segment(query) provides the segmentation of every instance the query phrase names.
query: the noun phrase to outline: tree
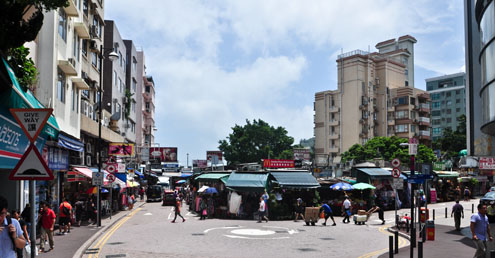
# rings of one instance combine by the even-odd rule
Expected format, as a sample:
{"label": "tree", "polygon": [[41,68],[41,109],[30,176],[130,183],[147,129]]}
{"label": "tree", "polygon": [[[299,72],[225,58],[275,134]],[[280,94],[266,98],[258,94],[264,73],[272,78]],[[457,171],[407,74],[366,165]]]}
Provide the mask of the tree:
{"label": "tree", "polygon": [[219,141],[219,148],[224,154],[229,166],[234,166],[239,163],[258,162],[262,159],[292,159],[293,155],[292,146],[294,139],[293,137],[287,136],[287,131],[282,127],[275,128],[264,121],[260,119],[252,122],[246,119],[246,125],[242,126],[236,125],[232,128],[233,132],[224,140]]}
{"label": "tree", "polygon": [[[403,164],[409,164],[410,160],[410,156],[408,153],[408,148],[400,146],[401,143],[408,143],[407,139],[397,137],[396,135],[391,137],[375,137],[369,140],[365,145],[355,144],[342,154],[342,162],[353,160],[357,162],[363,162],[368,160],[372,160],[376,158],[383,159],[390,162],[393,158],[399,158]],[[416,156],[416,162],[421,163],[431,163],[436,159],[432,150],[423,144],[418,144],[418,153]]]}

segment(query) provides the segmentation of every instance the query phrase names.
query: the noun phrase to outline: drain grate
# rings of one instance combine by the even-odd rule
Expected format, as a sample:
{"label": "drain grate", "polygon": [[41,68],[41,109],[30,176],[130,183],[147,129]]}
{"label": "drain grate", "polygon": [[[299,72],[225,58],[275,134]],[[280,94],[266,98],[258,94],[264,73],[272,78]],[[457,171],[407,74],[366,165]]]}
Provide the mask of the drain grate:
{"label": "drain grate", "polygon": [[118,245],[126,243],[124,242],[113,242],[109,243],[106,244],[110,245]]}
{"label": "drain grate", "polygon": [[193,236],[203,236],[206,234],[202,233],[192,233]]}
{"label": "drain grate", "polygon": [[99,252],[99,248],[88,248],[87,250],[86,248],[85,254],[95,254]]}
{"label": "drain grate", "polygon": [[126,257],[126,254],[116,254],[112,255],[107,255],[104,257],[109,258],[113,258],[122,257]]}
{"label": "drain grate", "polygon": [[322,240],[336,240],[333,238],[328,238],[330,237],[326,238],[319,238]]}
{"label": "drain grate", "polygon": [[305,252],[310,252],[319,251],[317,249],[309,248],[301,248],[297,249],[297,250]]}

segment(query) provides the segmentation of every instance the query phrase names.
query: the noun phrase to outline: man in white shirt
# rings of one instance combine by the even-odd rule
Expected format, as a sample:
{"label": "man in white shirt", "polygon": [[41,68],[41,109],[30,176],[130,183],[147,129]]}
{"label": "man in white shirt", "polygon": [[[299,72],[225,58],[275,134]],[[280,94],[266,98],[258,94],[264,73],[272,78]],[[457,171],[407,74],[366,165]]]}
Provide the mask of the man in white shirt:
{"label": "man in white shirt", "polygon": [[348,223],[350,222],[351,208],[351,203],[348,197],[346,197],[345,201],[343,203],[344,212],[344,216],[343,223]]}
{"label": "man in white shirt", "polygon": [[18,221],[15,219],[8,217],[7,216],[8,201],[2,196],[0,196],[0,220],[2,224],[0,227],[0,257],[5,258],[14,258],[17,256],[16,253],[15,248],[24,248],[26,242],[23,236],[23,232]]}
{"label": "man in white shirt", "polygon": [[262,219],[266,220],[266,222],[268,222],[268,218],[265,216],[266,206],[265,201],[263,197],[264,196],[260,197],[260,198],[259,213],[258,223],[261,223]]}

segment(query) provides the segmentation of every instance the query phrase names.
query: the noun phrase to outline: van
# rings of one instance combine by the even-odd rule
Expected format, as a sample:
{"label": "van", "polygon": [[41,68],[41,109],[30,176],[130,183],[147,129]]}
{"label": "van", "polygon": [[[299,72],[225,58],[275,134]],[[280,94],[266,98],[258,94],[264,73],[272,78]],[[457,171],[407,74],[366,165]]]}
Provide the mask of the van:
{"label": "van", "polygon": [[162,206],[171,205],[175,205],[176,199],[175,194],[174,196],[174,191],[170,190],[164,190],[164,193]]}
{"label": "van", "polygon": [[147,202],[158,201],[158,202],[162,201],[163,197],[163,190],[162,186],[158,185],[150,185],[152,186],[148,186],[146,193],[147,197]]}

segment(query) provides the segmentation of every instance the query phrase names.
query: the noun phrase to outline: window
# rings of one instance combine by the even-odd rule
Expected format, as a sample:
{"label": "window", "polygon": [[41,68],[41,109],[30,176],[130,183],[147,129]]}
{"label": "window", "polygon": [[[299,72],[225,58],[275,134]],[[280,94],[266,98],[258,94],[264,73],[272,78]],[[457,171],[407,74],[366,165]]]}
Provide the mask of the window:
{"label": "window", "polygon": [[447,100],[446,103],[446,105],[451,105],[452,103],[452,101],[451,100]]}
{"label": "window", "polygon": [[411,105],[415,105],[415,101],[416,99],[412,97],[410,99],[410,103]]}
{"label": "window", "polygon": [[76,90],[76,113],[79,113],[79,90]]}
{"label": "window", "polygon": [[133,57],[132,71],[135,72],[137,69],[137,61],[135,57]]}
{"label": "window", "polygon": [[121,78],[118,78],[118,91],[121,92],[122,92],[122,82]]}
{"label": "window", "polygon": [[451,109],[447,109],[446,112],[447,114],[451,114],[452,112],[452,110]]}
{"label": "window", "polygon": [[132,112],[135,112],[135,102],[131,100],[131,108]]}
{"label": "window", "polygon": [[434,119],[436,120],[432,120],[432,124],[434,125],[438,125],[441,124],[441,120],[439,119]]}
{"label": "window", "polygon": [[431,93],[431,98],[432,100],[436,100],[440,99],[440,94],[436,93],[432,94]]}
{"label": "window", "polygon": [[416,113],[413,111],[410,112],[410,117],[411,119],[415,119],[416,117]]}
{"label": "window", "polygon": [[410,127],[406,124],[402,124],[404,125],[396,125],[395,127],[395,131],[398,133],[404,132],[408,132],[408,127]]}
{"label": "window", "polygon": [[93,17],[93,27],[96,28],[97,31],[96,32],[97,36],[101,38],[101,29],[98,17],[99,16],[95,15]]}
{"label": "window", "polygon": [[411,131],[412,133],[416,132],[416,126],[414,125],[410,125],[411,129]]}
{"label": "window", "polygon": [[450,92],[446,92],[446,97],[450,97],[451,96],[451,92],[449,91]]}
{"label": "window", "polygon": [[113,86],[114,84],[116,88],[117,86],[117,73],[118,72],[114,71],[113,76],[112,80],[113,78]]}
{"label": "window", "polygon": [[98,61],[97,53],[93,52],[91,52],[91,62],[93,66],[97,69]]}
{"label": "window", "polygon": [[400,105],[409,104],[408,101],[409,98],[406,96],[404,97],[400,97],[396,99],[397,104]]}
{"label": "window", "polygon": [[90,0],[83,0],[83,12],[85,16],[88,16],[89,7],[88,5],[88,1]]}
{"label": "window", "polygon": [[456,99],[456,103],[460,103],[461,99]]}
{"label": "window", "polygon": [[456,95],[459,95],[461,92],[461,90],[456,90]]}
{"label": "window", "polygon": [[447,118],[446,121],[447,123],[451,123],[452,121],[452,119],[451,118]]}
{"label": "window", "polygon": [[88,45],[87,44],[88,40],[82,40],[82,52],[83,56],[87,57],[87,49]]}
{"label": "window", "polygon": [[131,122],[131,131],[135,133],[135,123],[133,122]]}
{"label": "window", "polygon": [[59,18],[58,29],[58,33],[65,42],[67,41],[67,16],[63,8],[59,8]]}
{"label": "window", "polygon": [[431,112],[432,116],[441,116],[441,111],[440,110],[436,110]]}
{"label": "window", "polygon": [[132,92],[136,92],[137,86],[137,82],[133,77],[132,79]]}
{"label": "window", "polygon": [[75,91],[74,86],[73,84],[72,97],[72,111],[75,111],[76,107],[76,89]]}
{"label": "window", "polygon": [[74,58],[78,61],[80,60],[79,54],[80,46],[80,39],[78,35],[76,34],[74,34],[73,41],[73,54]]}
{"label": "window", "polygon": [[405,110],[401,111],[396,111],[395,114],[395,118],[398,119],[405,119],[409,118],[408,115],[409,111],[408,110]]}
{"label": "window", "polygon": [[86,98],[89,98],[89,90],[83,90],[81,94],[83,96]]}
{"label": "window", "polygon": [[440,108],[440,102],[432,102],[432,109],[439,108]]}
{"label": "window", "polygon": [[121,52],[119,50],[119,64],[122,68],[123,62],[123,57]]}
{"label": "window", "polygon": [[456,108],[456,111],[457,113],[460,112],[460,108]]}
{"label": "window", "polygon": [[433,128],[433,134],[437,135],[441,135],[442,133],[442,128]]}
{"label": "window", "polygon": [[65,87],[66,79],[65,74],[61,71],[63,70],[58,69],[57,86],[57,99],[61,101],[63,103],[65,103]]}

